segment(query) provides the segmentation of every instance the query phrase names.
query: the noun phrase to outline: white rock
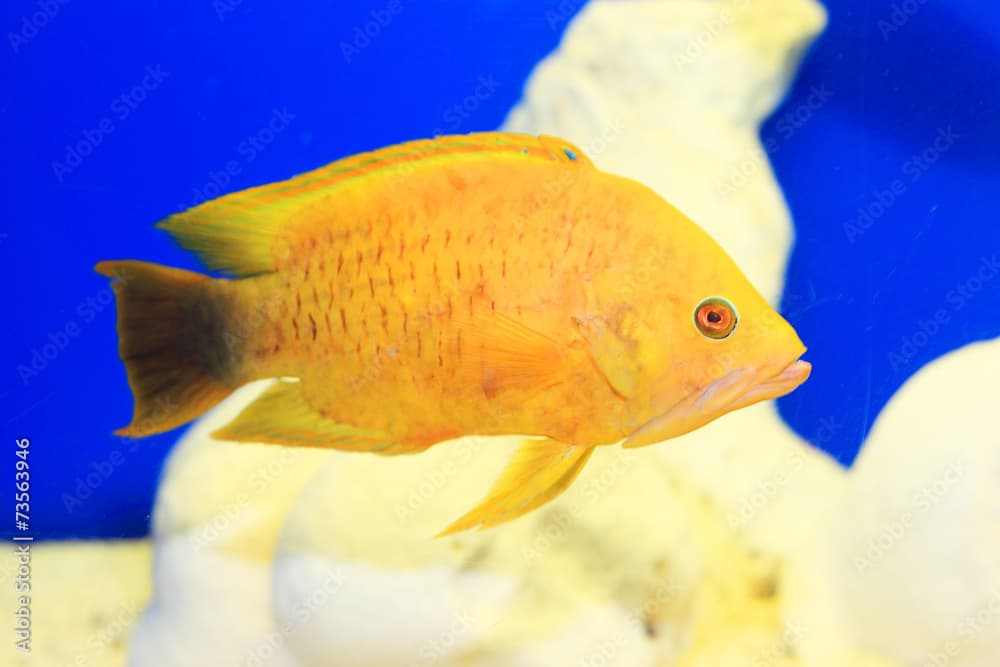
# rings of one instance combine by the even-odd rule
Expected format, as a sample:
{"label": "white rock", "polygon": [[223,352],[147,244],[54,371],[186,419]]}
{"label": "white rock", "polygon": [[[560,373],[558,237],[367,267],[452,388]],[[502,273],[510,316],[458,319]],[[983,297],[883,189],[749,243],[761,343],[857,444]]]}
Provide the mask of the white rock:
{"label": "white rock", "polygon": [[[639,665],[698,655],[690,646],[706,634],[738,655],[740,629],[731,632],[716,620],[699,618],[692,610],[705,605],[720,614],[746,612],[761,647],[781,630],[770,588],[777,585],[777,557],[810,534],[809,512],[830,501],[844,474],[824,456],[804,447],[768,405],[749,409],[675,442],[641,451],[599,450],[571,490],[547,508],[489,532],[435,542],[427,538],[475,503],[503,467],[514,442],[472,439],[440,445],[418,456],[390,460],[339,454],[311,481],[291,513],[281,543],[281,562],[309,555],[340,569],[362,562],[379,569],[384,582],[404,575],[435,595],[419,597],[401,595],[393,600],[393,612],[411,620],[397,630],[412,649],[417,635],[432,643],[444,622],[471,603],[491,600],[493,623],[471,625],[452,651],[434,657],[443,664],[579,664],[581,639],[572,630],[599,616],[605,628],[629,628],[607,636],[589,631],[594,643],[582,656]],[[552,133],[577,142],[605,169],[634,176],[661,190],[706,226],[742,262],[765,293],[779,295],[791,224],[766,162],[759,162],[720,197],[719,189],[747,158],[761,155],[756,126],[782,92],[793,57],[823,24],[823,12],[814,3],[736,3],[733,18],[713,33],[713,49],[673,73],[662,65],[699,35],[725,5],[698,3],[593,3],[573,22],[559,51],[539,67],[505,127],[518,131]],[[374,664],[396,655],[390,645],[343,657],[353,629],[330,624],[288,639],[303,665]],[[385,584],[373,581],[352,591],[349,605],[362,628],[384,618]],[[490,578],[471,594],[457,583],[471,571]],[[708,61],[715,62],[711,84],[694,77]],[[747,546],[755,542],[772,546],[769,555],[757,558]],[[453,583],[440,593],[442,570],[453,572]],[[302,587],[301,572],[294,565],[281,570],[296,577],[296,588]],[[500,596],[504,579],[516,581],[515,592]],[[304,592],[318,589],[318,577]]]}
{"label": "white rock", "polygon": [[288,655],[285,643],[273,621],[269,563],[230,556],[210,548],[204,548],[197,535],[176,535],[154,541],[156,552],[156,566],[154,572],[156,595],[153,602],[142,615],[131,637],[128,663],[134,667],[187,667],[191,665],[245,665],[249,667],[294,667],[297,663]]}
{"label": "white rock", "polygon": [[[68,540],[59,542],[7,543],[0,554],[0,598],[6,619],[5,640],[0,645],[0,665],[7,667],[79,667],[124,665],[129,637],[138,617],[150,599],[152,593],[148,575],[153,554],[147,540],[82,541]],[[26,597],[30,624],[30,652],[21,651],[15,644],[15,612],[22,608],[20,597]],[[22,553],[27,547],[29,555]]]}
{"label": "white rock", "polygon": [[156,555],[153,572],[156,594],[153,602],[140,619],[130,645],[129,664],[138,667],[166,667],[205,664],[281,667],[292,666],[280,628],[274,622],[271,578],[276,540],[286,514],[298,491],[330,453],[325,451],[214,441],[209,434],[232,419],[270,383],[266,381],[246,386],[194,425],[173,450],[164,469],[153,516],[153,543]]}
{"label": "white rock", "polygon": [[652,187],[700,224],[722,244],[765,296],[775,303],[780,296],[792,230],[789,215],[758,136],[760,124],[784,94],[802,52],[826,23],[824,9],[814,0],[733,0],[727,1],[671,0],[659,2],[590,2],[568,29],[558,50],[537,67],[528,84],[525,98],[510,114],[504,127],[513,131],[554,133],[580,145],[600,168],[635,179]]}
{"label": "white rock", "polygon": [[[768,404],[745,409],[675,441],[636,451],[601,448],[568,493],[547,507],[491,531],[434,541],[428,537],[475,502],[499,473],[514,444],[510,439],[466,439],[443,444],[419,456],[395,458],[217,442],[207,436],[253,399],[263,386],[247,387],[190,430],[170,458],[158,496],[154,526],[156,596],[131,637],[130,664],[140,667],[202,664],[282,667],[396,665],[546,666],[587,665],[718,667],[749,664],[820,667],[889,667],[894,664],[993,667],[1000,652],[1000,421],[996,420],[999,340],[966,347],[920,371],[886,407],[850,476],[794,436]],[[539,66],[506,128],[562,135],[582,145],[602,168],[639,179],[659,190],[713,233],[772,301],[779,295],[792,228],[756,135],[758,123],[782,95],[798,55],[823,24],[823,10],[811,0],[673,0],[656,3],[592,2],[574,22],[559,50]],[[150,591],[136,575],[148,565],[148,544],[39,545],[34,554],[36,651],[30,663],[11,652],[11,665],[121,664],[121,640]],[[18,563],[0,558],[0,581],[9,590]]]}
{"label": "white rock", "polygon": [[[318,665],[363,667],[385,665],[431,664],[453,657],[466,650],[478,630],[497,621],[490,616],[498,602],[509,596],[516,583],[508,578],[473,572],[457,572],[452,568],[442,566],[414,571],[382,568],[362,563],[341,562],[334,565],[330,560],[313,555],[289,555],[278,558],[275,567],[275,593],[277,621],[300,665]],[[330,645],[337,646],[336,654],[328,655]]]}
{"label": "white rock", "polygon": [[813,567],[811,591],[789,601],[800,617],[818,616],[817,633],[805,647],[811,654],[822,654],[837,646],[854,645],[906,664],[957,667],[995,666],[1000,652],[1000,420],[995,419],[1000,400],[1000,339],[969,345],[930,364],[905,384],[878,418],[850,475],[845,502],[823,547],[802,564]]}
{"label": "white rock", "polygon": [[[807,533],[802,516],[834,495],[844,476],[822,456],[803,448],[768,405],[751,408],[673,443],[631,452],[600,449],[569,492],[546,508],[492,531],[435,541],[429,537],[477,501],[500,472],[514,444],[508,439],[454,441],[417,456],[389,458],[342,453],[310,453],[261,493],[242,501],[253,471],[283,455],[281,449],[211,442],[206,434],[251,400],[245,393],[202,421],[177,449],[166,471],[156,513],[157,557],[172,561],[157,567],[157,589],[182,581],[185,571],[208,567],[198,578],[210,593],[199,602],[239,629],[226,646],[206,647],[215,656],[237,656],[267,637],[277,638],[275,652],[302,665],[431,664],[502,665],[620,664],[725,664],[712,656],[770,655],[782,633],[776,594],[784,546],[755,553],[778,535]],[[602,168],[638,178],[657,189],[712,232],[770,298],[778,298],[791,232],[789,218],[756,136],[758,123],[782,95],[800,52],[824,24],[824,12],[813,0],[735,1],[730,2],[590,3],[575,20],[558,52],[539,67],[506,129],[562,135],[582,145]],[[134,654],[151,656],[168,642],[198,646],[205,639],[183,620],[194,600],[163,595]],[[273,566],[273,619],[260,590],[281,520],[285,522]],[[170,545],[199,540],[212,559]],[[208,498],[192,500],[191,489],[209,489]],[[214,583],[210,568],[230,570]],[[803,487],[814,492],[815,502],[803,502]]]}

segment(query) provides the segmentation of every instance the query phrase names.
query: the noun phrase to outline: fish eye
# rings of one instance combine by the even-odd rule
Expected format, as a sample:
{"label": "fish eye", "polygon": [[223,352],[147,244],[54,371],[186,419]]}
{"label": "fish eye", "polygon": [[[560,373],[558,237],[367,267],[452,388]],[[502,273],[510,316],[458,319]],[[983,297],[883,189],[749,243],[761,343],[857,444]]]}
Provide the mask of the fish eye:
{"label": "fish eye", "polygon": [[731,335],[737,325],[738,317],[735,309],[729,301],[721,297],[709,297],[699,303],[694,312],[694,323],[699,332],[705,337],[718,340],[724,339]]}

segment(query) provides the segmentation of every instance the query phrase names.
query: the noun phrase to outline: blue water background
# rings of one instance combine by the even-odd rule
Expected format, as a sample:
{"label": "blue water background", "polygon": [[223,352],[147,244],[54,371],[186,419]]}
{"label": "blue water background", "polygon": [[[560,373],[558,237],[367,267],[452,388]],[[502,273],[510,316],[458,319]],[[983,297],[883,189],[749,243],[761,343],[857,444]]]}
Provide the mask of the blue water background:
{"label": "blue water background", "polygon": [[[138,441],[118,440],[110,431],[128,421],[133,406],[116,348],[115,320],[106,281],[91,270],[99,259],[132,257],[199,270],[194,258],[150,225],[162,217],[210,196],[288,177],[347,154],[437,133],[495,129],[518,99],[531,67],[557,46],[562,30],[581,2],[425,2],[271,3],[255,0],[178,3],[90,3],[6,2],[0,13],[2,64],[3,196],[0,247],[9,275],[2,390],[5,445],[0,450],[0,495],[12,508],[0,532],[13,535],[15,438],[31,438],[31,534],[40,537],[119,537],[145,534],[161,464],[180,431]],[[1000,147],[1000,9],[978,2],[865,2],[829,1],[830,28],[810,52],[792,93],[762,132],[798,228],[783,309],[809,346],[815,373],[806,385],[780,402],[781,413],[797,432],[849,465],[882,406],[906,379],[929,361],[963,344],[1000,335],[1000,280],[982,279],[1000,248],[997,190]],[[374,18],[381,20],[366,42],[356,32]],[[93,149],[76,161],[67,148],[84,142]]]}

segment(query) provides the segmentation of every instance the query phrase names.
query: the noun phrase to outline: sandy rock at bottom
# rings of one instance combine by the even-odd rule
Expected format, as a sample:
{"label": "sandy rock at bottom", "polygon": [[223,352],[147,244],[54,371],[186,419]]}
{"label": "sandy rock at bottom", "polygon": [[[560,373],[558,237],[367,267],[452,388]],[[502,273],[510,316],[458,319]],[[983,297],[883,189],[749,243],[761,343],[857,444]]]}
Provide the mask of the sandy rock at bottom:
{"label": "sandy rock at bottom", "polygon": [[[118,541],[73,541],[32,543],[30,547],[30,592],[18,592],[15,587],[25,575],[23,557],[15,552],[23,543],[7,544],[0,555],[0,587],[5,615],[5,639],[0,646],[0,664],[16,667],[116,667],[125,665],[129,637],[137,619],[152,597],[149,575],[152,557],[149,540],[122,540]],[[15,648],[13,613],[18,608],[17,599],[23,593],[30,597],[31,629],[30,654]]]}
{"label": "sandy rock at bottom", "polygon": [[[329,619],[289,640],[303,665],[337,664],[344,648],[357,646],[353,626],[335,623],[337,603],[351,607],[360,623],[378,618],[385,603],[384,582],[402,573],[436,593],[419,598],[401,595],[391,601],[395,613],[407,616],[412,655],[448,627],[448,619],[470,614],[466,607],[486,597],[495,609],[433,658],[443,664],[577,664],[582,637],[568,632],[598,614],[614,620],[584,634],[595,645],[587,657],[623,664],[673,664],[725,645],[765,644],[782,630],[778,603],[784,554],[812,536],[811,514],[835,502],[845,480],[841,469],[793,436],[769,405],[747,409],[673,442],[638,451],[600,449],[569,492],[549,506],[510,525],[445,541],[426,539],[475,503],[499,472],[516,443],[508,439],[466,439],[438,446],[414,460],[381,461],[338,454],[307,486],[288,519],[280,547],[283,572],[297,571],[296,559],[321,557],[334,568],[363,562],[368,569],[347,600],[332,601]],[[713,233],[772,299],[779,294],[792,227],[756,135],[759,122],[780,98],[801,50],[823,25],[824,13],[815,3],[595,3],[586,7],[568,31],[561,47],[533,73],[525,99],[508,117],[507,129],[555,134],[579,143],[601,168],[633,176],[659,190]],[[385,644],[356,650],[344,664],[388,664],[398,648]],[[711,29],[711,48],[685,51]],[[441,603],[441,569],[453,575]],[[489,583],[465,581],[469,573],[492,575]]]}
{"label": "sandy rock at bottom", "polygon": [[[333,452],[311,453],[229,517],[233,496],[248,487],[253,470],[285,454],[209,441],[207,434],[250,400],[245,394],[224,404],[186,437],[170,462],[157,506],[157,551],[176,562],[157,568],[158,584],[181,580],[192,569],[210,586],[212,568],[232,570],[233,581],[210,590],[211,608],[241,629],[212,655],[245,655],[264,637],[276,638],[272,660],[293,660],[296,665],[399,665],[724,664],[772,649],[786,633],[781,614],[785,561],[796,542],[810,539],[809,513],[824,508],[840,495],[845,477],[838,467],[794,437],[768,404],[747,409],[683,439],[641,450],[600,449],[570,491],[550,506],[496,530],[436,541],[429,537],[477,501],[500,472],[514,444],[511,439],[464,439],[440,445],[418,456],[388,458]],[[734,2],[590,3],[573,22],[559,50],[539,66],[505,128],[561,135],[580,144],[602,168],[637,178],[657,189],[716,236],[772,301],[779,295],[792,226],[757,137],[758,124],[783,94],[800,54],[825,23],[822,8],[810,0]],[[181,616],[212,613],[193,609],[190,597],[163,595],[144,630],[158,642],[136,642],[134,664],[167,639],[197,646],[198,638]],[[170,545],[203,537],[206,525],[222,535],[200,544],[217,559],[185,557]],[[184,490],[206,486],[213,490],[204,503],[193,503]],[[261,589],[267,580],[272,585],[268,610]],[[238,560],[256,564],[241,575]]]}
{"label": "sandy rock at bottom", "polygon": [[906,664],[957,667],[996,666],[1000,650],[1000,422],[994,417],[1000,404],[1000,339],[968,345],[929,364],[906,383],[880,414],[849,477],[844,503],[831,521],[828,537],[800,556],[800,568],[789,604],[791,614],[817,628],[803,646],[808,655],[821,655],[853,645]]}

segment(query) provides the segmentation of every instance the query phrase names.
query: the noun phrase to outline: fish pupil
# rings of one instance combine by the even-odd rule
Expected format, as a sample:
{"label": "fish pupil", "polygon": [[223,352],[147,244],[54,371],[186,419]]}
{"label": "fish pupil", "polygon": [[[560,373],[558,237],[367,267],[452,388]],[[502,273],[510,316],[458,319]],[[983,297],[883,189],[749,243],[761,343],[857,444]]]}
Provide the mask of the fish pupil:
{"label": "fish pupil", "polygon": [[702,301],[696,308],[694,312],[694,324],[701,334],[711,339],[720,340],[727,338],[734,330],[736,326],[737,315],[734,308],[722,297],[710,297]]}

